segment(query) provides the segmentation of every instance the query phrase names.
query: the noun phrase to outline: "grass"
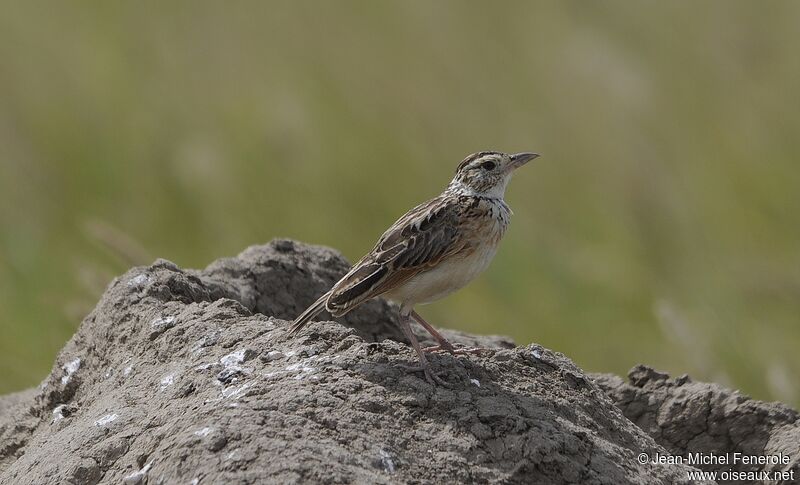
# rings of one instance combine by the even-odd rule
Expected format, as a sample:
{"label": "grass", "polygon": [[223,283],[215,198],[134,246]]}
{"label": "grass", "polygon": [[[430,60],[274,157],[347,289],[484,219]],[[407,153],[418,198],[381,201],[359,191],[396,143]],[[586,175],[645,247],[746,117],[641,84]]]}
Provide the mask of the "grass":
{"label": "grass", "polygon": [[[535,150],[544,156],[518,173],[506,197],[515,211],[512,226],[491,269],[470,287],[421,311],[436,324],[477,332],[510,334],[520,343],[535,341],[568,354],[587,370],[624,373],[637,362],[738,387],[755,397],[799,404],[800,338],[800,138],[800,106],[799,4],[791,2],[593,2],[297,2],[224,5],[210,2],[82,5],[25,2],[6,8],[0,22],[0,268],[0,393],[38,384],[107,281],[138,258],[163,257],[193,268],[279,235],[330,245],[356,260],[393,219],[444,187],[461,157],[480,149]],[[104,249],[108,244],[125,246],[123,260]]]}

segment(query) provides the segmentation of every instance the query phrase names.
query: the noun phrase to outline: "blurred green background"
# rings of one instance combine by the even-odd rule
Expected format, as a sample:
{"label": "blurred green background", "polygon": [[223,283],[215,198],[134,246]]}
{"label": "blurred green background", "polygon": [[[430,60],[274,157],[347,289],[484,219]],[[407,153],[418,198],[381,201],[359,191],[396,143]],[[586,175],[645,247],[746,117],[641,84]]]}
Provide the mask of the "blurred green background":
{"label": "blurred green background", "polygon": [[334,247],[355,261],[404,210],[440,192],[465,154],[484,149],[539,152],[544,156],[518,173],[506,196],[516,215],[497,258],[486,274],[460,293],[420,310],[435,324],[475,332],[509,334],[522,344],[534,341],[567,354],[587,370],[623,373],[639,362],[736,387],[758,398],[800,403],[800,112],[800,2],[705,2],[374,2],[289,1],[280,3],[167,2],[5,3],[0,29],[0,393],[37,384],[111,278],[135,262],[161,257],[194,268],[280,235]]}

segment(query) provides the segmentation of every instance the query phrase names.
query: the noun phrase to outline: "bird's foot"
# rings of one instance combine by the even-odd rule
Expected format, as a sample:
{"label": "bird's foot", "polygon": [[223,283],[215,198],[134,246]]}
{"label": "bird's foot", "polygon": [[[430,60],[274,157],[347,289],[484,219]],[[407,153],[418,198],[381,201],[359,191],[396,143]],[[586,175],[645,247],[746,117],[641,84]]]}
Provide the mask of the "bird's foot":
{"label": "bird's foot", "polygon": [[429,363],[426,363],[415,366],[399,365],[399,367],[409,372],[423,372],[428,383],[434,386],[439,385],[446,388],[451,388],[451,385],[446,382],[433,371]]}

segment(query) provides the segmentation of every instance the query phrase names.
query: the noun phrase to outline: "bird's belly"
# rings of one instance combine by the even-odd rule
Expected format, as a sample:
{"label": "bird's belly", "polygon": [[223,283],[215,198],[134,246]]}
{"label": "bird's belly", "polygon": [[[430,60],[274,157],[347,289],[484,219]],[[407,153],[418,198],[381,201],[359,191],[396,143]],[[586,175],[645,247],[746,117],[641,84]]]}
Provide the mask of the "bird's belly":
{"label": "bird's belly", "polygon": [[466,257],[445,261],[430,270],[420,273],[410,279],[405,283],[389,292],[384,296],[402,304],[412,305],[429,303],[442,298],[466,285],[480,273],[486,269],[494,256],[497,248],[495,243],[476,250]]}

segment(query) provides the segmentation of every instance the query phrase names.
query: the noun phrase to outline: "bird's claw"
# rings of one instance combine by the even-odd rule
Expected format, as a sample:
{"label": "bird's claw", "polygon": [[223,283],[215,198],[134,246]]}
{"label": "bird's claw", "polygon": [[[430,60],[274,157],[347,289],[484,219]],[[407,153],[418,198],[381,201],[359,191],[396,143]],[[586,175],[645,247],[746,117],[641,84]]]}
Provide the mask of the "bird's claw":
{"label": "bird's claw", "polygon": [[415,366],[400,365],[399,367],[409,372],[423,372],[428,383],[434,386],[439,385],[447,388],[451,388],[451,385],[449,384],[436,374],[431,368],[430,363]]}

